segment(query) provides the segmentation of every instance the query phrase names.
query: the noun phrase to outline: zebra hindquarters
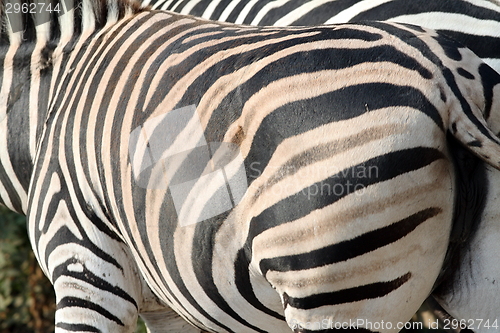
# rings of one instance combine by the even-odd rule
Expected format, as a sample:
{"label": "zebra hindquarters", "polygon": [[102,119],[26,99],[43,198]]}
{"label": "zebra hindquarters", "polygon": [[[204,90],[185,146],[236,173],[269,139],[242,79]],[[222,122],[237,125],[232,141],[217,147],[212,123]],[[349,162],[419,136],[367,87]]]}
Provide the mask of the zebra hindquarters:
{"label": "zebra hindquarters", "polygon": [[[251,269],[265,278],[280,295],[288,325],[296,332],[319,331],[349,327],[376,332],[398,332],[417,310],[429,294],[441,269],[448,243],[454,196],[454,170],[446,151],[445,135],[432,120],[415,110],[395,107],[376,110],[359,117],[331,124],[304,134],[283,144],[276,152],[276,166],[271,160],[259,179],[252,184],[258,196],[255,207],[262,207],[250,221],[250,235],[252,251]],[[299,143],[314,145],[316,141],[329,142],[321,149],[311,150],[306,163],[289,157],[288,173],[277,177],[278,170],[283,171],[284,166],[278,167],[283,154],[293,154],[293,147]]]}

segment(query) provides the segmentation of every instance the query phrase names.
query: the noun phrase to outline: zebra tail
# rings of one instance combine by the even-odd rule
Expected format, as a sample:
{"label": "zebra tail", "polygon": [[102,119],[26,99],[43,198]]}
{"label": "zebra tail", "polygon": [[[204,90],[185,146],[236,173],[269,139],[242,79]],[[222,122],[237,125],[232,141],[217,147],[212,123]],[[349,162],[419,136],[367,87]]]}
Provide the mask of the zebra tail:
{"label": "zebra tail", "polygon": [[471,152],[483,161],[495,168],[500,170],[500,140],[489,126],[484,118],[480,109],[473,106],[473,108],[467,108],[472,112],[450,112],[450,125],[449,130],[453,136]]}

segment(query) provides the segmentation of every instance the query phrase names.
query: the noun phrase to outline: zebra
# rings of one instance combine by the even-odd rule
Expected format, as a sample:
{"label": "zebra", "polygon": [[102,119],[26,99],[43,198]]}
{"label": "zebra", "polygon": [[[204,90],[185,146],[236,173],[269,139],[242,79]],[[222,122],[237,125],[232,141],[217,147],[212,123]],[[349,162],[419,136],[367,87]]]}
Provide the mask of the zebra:
{"label": "zebra", "polygon": [[212,20],[264,26],[302,26],[356,22],[373,20],[406,23],[425,27],[436,30],[465,45],[496,70],[500,73],[500,0],[441,0],[437,1],[415,0],[257,0],[143,0],[142,5],[156,9],[171,10],[182,14],[197,16]]}
{"label": "zebra", "polygon": [[50,1],[52,12],[40,10],[33,16],[14,11],[30,2],[2,2],[0,45],[0,196],[2,204],[27,216],[29,237],[39,264],[54,286],[57,301],[56,331],[133,332],[139,313],[152,332],[172,331],[195,332],[329,332],[345,326],[364,332],[394,332],[411,317],[433,288],[441,273],[452,223],[455,197],[460,197],[461,156],[456,157],[452,142],[493,168],[500,169],[500,140],[496,137],[499,75],[469,50],[429,29],[379,22],[318,27],[264,28],[213,22],[169,12],[148,10],[126,0],[94,1]]}

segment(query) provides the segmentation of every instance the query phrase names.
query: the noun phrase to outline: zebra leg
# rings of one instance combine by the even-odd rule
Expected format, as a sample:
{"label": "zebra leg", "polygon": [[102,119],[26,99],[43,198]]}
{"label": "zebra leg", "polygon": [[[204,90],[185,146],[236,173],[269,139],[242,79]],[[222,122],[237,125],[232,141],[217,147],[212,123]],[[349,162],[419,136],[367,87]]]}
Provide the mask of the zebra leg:
{"label": "zebra leg", "polygon": [[52,283],[55,290],[57,306],[55,318],[56,332],[72,332],[76,331],[95,332],[135,332],[142,291],[141,278],[128,247],[116,234],[87,207],[73,206],[72,202],[79,201],[65,191],[63,182],[54,173],[48,187],[52,193],[39,194],[35,187],[32,197],[41,198],[39,202],[33,202],[28,213],[28,225],[33,248],[41,267]]}
{"label": "zebra leg", "polygon": [[51,273],[53,279],[57,305],[56,316],[56,332],[64,331],[89,330],[97,329],[102,332],[134,332],[137,321],[137,298],[134,294],[137,286],[134,282],[137,278],[137,272],[130,267],[127,262],[131,259],[126,253],[126,249],[117,246],[115,251],[110,251],[110,245],[105,248],[116,261],[112,262],[94,255],[87,250],[70,252],[65,250],[67,257],[60,258],[62,262],[53,269]]}

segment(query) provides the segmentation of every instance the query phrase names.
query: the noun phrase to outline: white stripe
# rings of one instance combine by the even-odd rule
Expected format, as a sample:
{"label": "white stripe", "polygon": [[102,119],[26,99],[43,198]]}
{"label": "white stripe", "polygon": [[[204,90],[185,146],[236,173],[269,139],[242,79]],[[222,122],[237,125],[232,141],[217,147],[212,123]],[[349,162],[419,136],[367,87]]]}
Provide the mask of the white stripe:
{"label": "white stripe", "polygon": [[170,4],[171,4],[173,0],[169,0],[162,4],[162,2],[160,1],[155,3],[152,7],[154,9],[159,9],[166,10]]}
{"label": "white stripe", "polygon": [[255,4],[257,4],[259,0],[250,0],[245,6],[240,13],[237,18],[235,22],[235,24],[243,24],[244,19],[248,16],[248,14]]}
{"label": "white stripe", "polygon": [[205,10],[201,17],[202,17],[206,19],[210,19],[210,18],[214,11],[217,6],[219,5],[220,1],[221,0],[213,0],[215,1],[211,1],[209,5]]}
{"label": "white stripe", "polygon": [[483,36],[487,36],[500,37],[500,22],[491,20],[480,20],[463,14],[459,14],[438,12],[430,12],[413,15],[404,15],[395,17],[386,21],[413,24],[436,30],[448,30]]}
{"label": "white stripe", "polygon": [[72,0],[68,0],[68,4],[66,1],[62,1],[61,4],[65,13],[59,17],[59,21],[61,33],[61,42],[69,41],[73,34],[74,30],[74,5]]}
{"label": "white stripe", "polygon": [[82,31],[91,31],[95,29],[95,23],[96,19],[94,13],[92,3],[89,1],[83,1],[82,4]]}
{"label": "white stripe", "polygon": [[240,3],[241,0],[232,0],[229,5],[226,7],[221,15],[218,20],[221,21],[227,21],[227,19],[236,6]]}
{"label": "white stripe", "polygon": [[37,44],[43,44],[50,39],[50,17],[47,15],[36,15],[35,19],[36,31],[36,38]]}
{"label": "white stripe", "polygon": [[183,2],[181,1],[179,1],[176,3],[175,4],[171,9],[172,11],[176,11],[177,7]]}
{"label": "white stripe", "polygon": [[106,25],[108,26],[115,23],[118,20],[119,16],[119,12],[117,0],[109,0],[107,3],[108,7],[107,20]]}
{"label": "white stripe", "polygon": [[494,58],[486,58],[482,59],[484,62],[494,69],[499,73],[500,73],[500,59]]}
{"label": "white stripe", "polygon": [[250,24],[253,25],[260,25],[260,22],[263,18],[269,11],[273,9],[284,5],[290,1],[288,0],[276,0],[278,1],[273,1],[265,5],[259,12],[254,19]]}
{"label": "white stripe", "polygon": [[350,21],[353,18],[363,12],[391,1],[392,0],[364,0],[352,6],[329,19],[326,23],[327,24],[345,23]]}
{"label": "white stripe", "polygon": [[193,8],[199,3],[202,1],[200,0],[191,0],[193,1],[189,1],[186,5],[181,11],[180,14],[188,15],[192,15],[190,13]]}
{"label": "white stripe", "polygon": [[[30,68],[31,74],[29,98],[29,110],[28,114],[29,120],[29,149],[31,160],[34,161],[36,154],[37,139],[36,134],[38,123],[38,117],[40,113],[43,113],[47,110],[38,110],[38,100],[40,85],[40,81],[41,77],[40,70],[44,65],[40,63],[41,53],[46,44],[46,40],[42,39],[42,43],[37,43],[35,48],[31,56],[30,64],[31,64]],[[43,24],[45,27],[49,23]],[[39,32],[37,28],[37,36]]]}

